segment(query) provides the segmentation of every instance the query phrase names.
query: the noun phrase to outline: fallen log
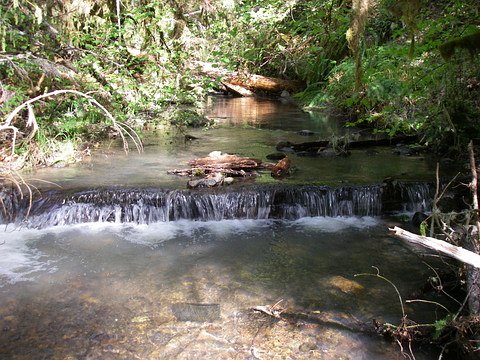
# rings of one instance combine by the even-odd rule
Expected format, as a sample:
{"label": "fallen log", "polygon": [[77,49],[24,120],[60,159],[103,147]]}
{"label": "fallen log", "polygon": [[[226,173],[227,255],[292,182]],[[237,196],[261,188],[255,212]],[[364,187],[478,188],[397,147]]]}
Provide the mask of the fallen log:
{"label": "fallen log", "polygon": [[195,62],[194,65],[198,72],[215,79],[221,78],[223,84],[229,92],[242,96],[251,96],[252,92],[259,91],[274,93],[280,93],[284,90],[291,92],[297,92],[301,90],[305,87],[304,83],[300,81],[276,78],[236,71],[229,71],[225,69],[219,68],[210,63],[204,62]]}
{"label": "fallen log", "polygon": [[225,78],[228,83],[235,85],[240,86],[252,91],[264,91],[268,92],[277,93],[281,92],[285,90],[289,92],[296,92],[300,90],[304,87],[303,83],[298,81],[292,80],[288,80],[270,77],[254,74],[233,74]]}
{"label": "fallen log", "polygon": [[430,249],[435,250],[441,253],[456,259],[464,263],[480,269],[480,255],[460,247],[456,246],[444,241],[429,237],[417,235],[396,226],[388,230],[393,231],[393,235],[409,242],[416,244],[418,244]]}
{"label": "fallen log", "polygon": [[[346,141],[344,145],[344,150],[353,149],[360,149],[381,146],[391,146],[398,143],[409,144],[415,143],[419,139],[415,136],[399,136],[392,138],[361,140]],[[316,141],[297,143],[292,143],[288,141],[280,141],[276,146],[277,151],[290,152],[299,153],[297,152],[308,153],[315,155],[324,148],[329,147],[333,147],[332,141],[325,140],[323,141]]]}
{"label": "fallen log", "polygon": [[297,144],[292,143],[288,141],[280,141],[276,146],[276,151],[291,152],[309,152],[313,154],[316,154],[320,148],[327,147],[330,142],[328,141],[323,141],[305,142]]}
{"label": "fallen log", "polygon": [[240,157],[236,155],[224,154],[219,151],[212,151],[207,157],[195,159],[188,163],[193,167],[199,168],[214,169],[223,169],[240,170],[249,171],[263,167],[262,166],[262,161],[257,159],[246,157]]}
{"label": "fallen log", "polygon": [[255,93],[241,86],[233,84],[226,82],[222,82],[226,90],[234,95],[244,97],[251,97],[255,96]]}

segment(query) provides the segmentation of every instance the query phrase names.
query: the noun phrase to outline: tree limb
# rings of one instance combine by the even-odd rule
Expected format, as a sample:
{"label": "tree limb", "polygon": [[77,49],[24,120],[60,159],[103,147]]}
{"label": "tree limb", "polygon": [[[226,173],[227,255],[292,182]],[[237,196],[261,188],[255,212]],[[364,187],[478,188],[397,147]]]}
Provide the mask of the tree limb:
{"label": "tree limb", "polygon": [[432,249],[456,259],[462,262],[480,269],[480,255],[468,250],[434,238],[417,235],[396,226],[388,230],[393,231],[393,235],[409,242],[421,245],[427,248]]}

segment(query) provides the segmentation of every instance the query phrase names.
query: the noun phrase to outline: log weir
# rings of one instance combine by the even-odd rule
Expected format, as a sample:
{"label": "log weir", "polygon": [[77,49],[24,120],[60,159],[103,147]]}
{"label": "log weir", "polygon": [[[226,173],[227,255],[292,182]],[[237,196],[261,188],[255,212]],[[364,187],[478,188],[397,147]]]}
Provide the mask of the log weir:
{"label": "log weir", "polygon": [[0,192],[0,223],[6,224],[13,223],[31,228],[43,228],[53,226],[95,222],[108,222],[146,224],[179,220],[183,219],[205,221],[216,221],[228,219],[276,219],[295,220],[303,217],[326,216],[378,216],[387,211],[428,211],[433,195],[432,185],[421,183],[396,183],[387,189],[385,184],[362,186],[329,187],[323,186],[276,186],[230,187],[196,190],[178,190],[154,188],[108,188],[66,192],[56,191],[45,192],[41,196],[33,197],[30,209],[28,199],[22,199],[11,192],[6,191]]}

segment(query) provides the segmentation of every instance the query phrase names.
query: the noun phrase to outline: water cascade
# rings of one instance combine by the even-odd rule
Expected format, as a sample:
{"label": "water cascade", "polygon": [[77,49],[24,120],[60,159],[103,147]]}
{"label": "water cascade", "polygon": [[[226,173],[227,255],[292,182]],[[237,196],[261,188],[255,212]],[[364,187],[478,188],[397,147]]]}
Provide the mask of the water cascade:
{"label": "water cascade", "polygon": [[120,188],[92,189],[66,193],[58,191],[49,191],[33,198],[30,207],[30,200],[6,191],[0,192],[2,208],[0,215],[0,223],[20,223],[31,228],[43,228],[51,226],[96,222],[109,222],[147,224],[185,219],[198,221],[237,219],[280,219],[293,220],[305,217],[326,216],[377,216],[387,211],[428,211],[433,193],[430,185],[422,183],[395,183],[364,186],[346,186],[333,188],[324,186],[271,186],[237,187],[196,190],[178,190],[154,188]]}

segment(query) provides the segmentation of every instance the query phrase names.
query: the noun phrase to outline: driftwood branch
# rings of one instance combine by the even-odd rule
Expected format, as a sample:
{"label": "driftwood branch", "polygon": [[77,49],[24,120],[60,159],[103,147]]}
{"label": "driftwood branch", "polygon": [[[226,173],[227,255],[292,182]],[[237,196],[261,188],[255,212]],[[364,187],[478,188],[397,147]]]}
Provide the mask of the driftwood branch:
{"label": "driftwood branch", "polygon": [[253,172],[249,172],[242,170],[235,170],[227,168],[207,167],[195,167],[188,169],[176,169],[168,170],[167,173],[168,174],[183,176],[194,176],[200,174],[204,174],[206,175],[214,173],[221,173],[226,175],[242,177],[254,176],[256,174]]}
{"label": "driftwood branch", "polygon": [[262,167],[262,160],[246,157],[241,157],[236,155],[226,154],[222,153],[218,151],[212,151],[208,156],[203,158],[199,158],[189,161],[189,166],[196,168],[219,169],[246,170],[244,171],[254,170]]}
{"label": "driftwood branch", "polygon": [[456,246],[444,241],[429,237],[421,236],[407,231],[401,228],[395,226],[394,228],[389,230],[393,232],[393,235],[403,240],[413,243],[421,245],[427,248],[435,250],[441,253],[454,258],[464,263],[480,269],[480,255],[460,247]]}
{"label": "driftwood branch", "polygon": [[264,313],[268,315],[276,318],[280,318],[280,316],[286,309],[280,306],[280,303],[283,302],[283,298],[273,305],[257,306],[256,306],[251,309],[255,311]]}

